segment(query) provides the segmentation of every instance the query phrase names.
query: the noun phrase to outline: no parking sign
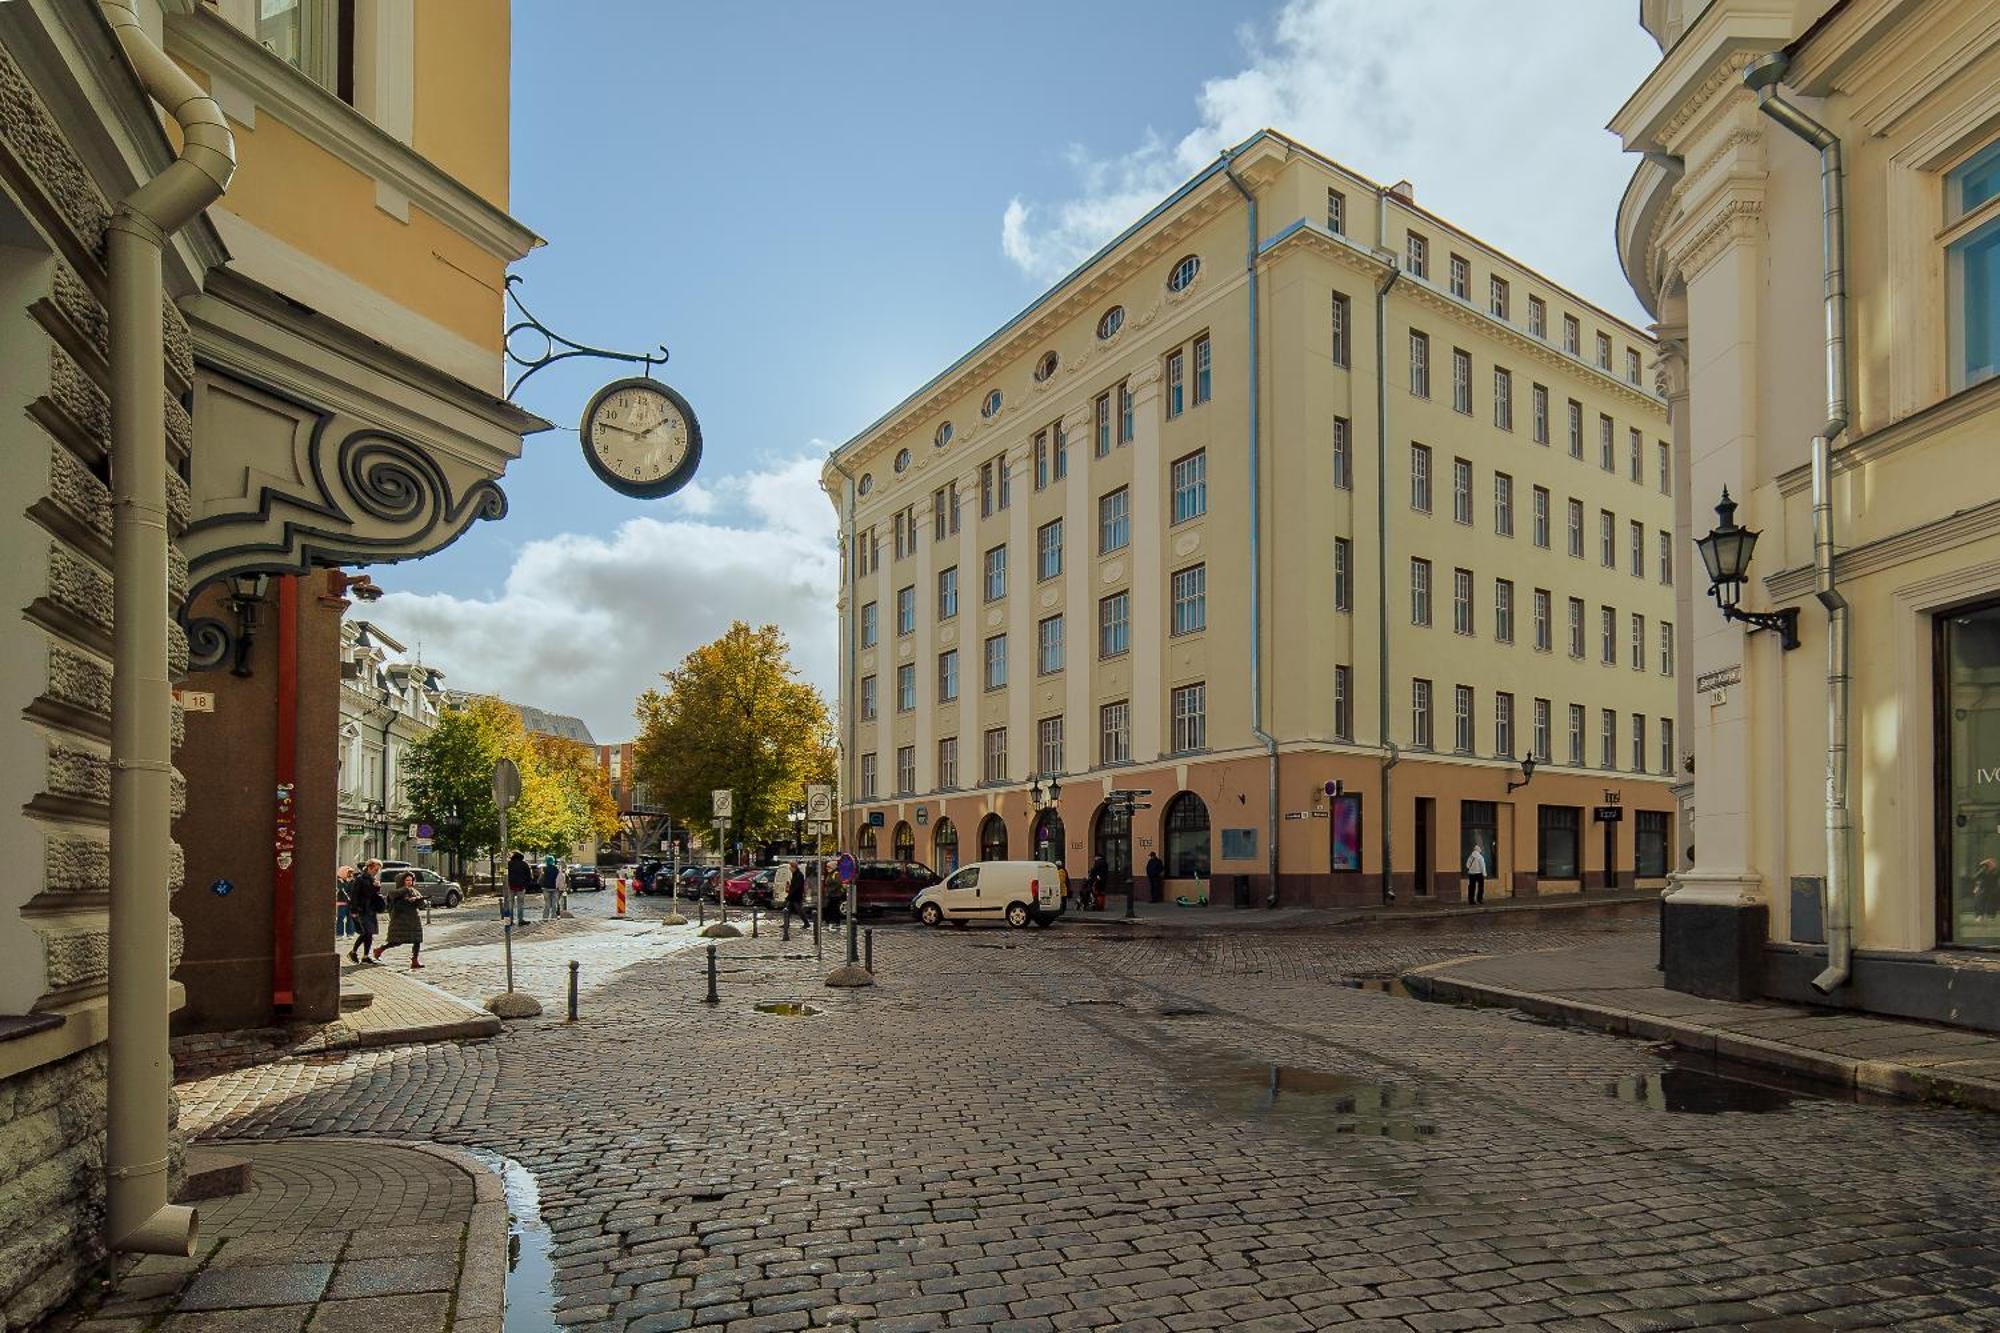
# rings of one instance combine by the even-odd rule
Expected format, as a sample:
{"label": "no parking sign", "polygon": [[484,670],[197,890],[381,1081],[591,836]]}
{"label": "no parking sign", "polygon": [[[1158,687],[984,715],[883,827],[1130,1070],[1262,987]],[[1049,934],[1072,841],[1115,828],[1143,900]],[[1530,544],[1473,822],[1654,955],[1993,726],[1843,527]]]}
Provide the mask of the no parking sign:
{"label": "no parking sign", "polygon": [[836,875],[843,883],[852,884],[858,876],[858,865],[852,853],[842,852],[836,863]]}

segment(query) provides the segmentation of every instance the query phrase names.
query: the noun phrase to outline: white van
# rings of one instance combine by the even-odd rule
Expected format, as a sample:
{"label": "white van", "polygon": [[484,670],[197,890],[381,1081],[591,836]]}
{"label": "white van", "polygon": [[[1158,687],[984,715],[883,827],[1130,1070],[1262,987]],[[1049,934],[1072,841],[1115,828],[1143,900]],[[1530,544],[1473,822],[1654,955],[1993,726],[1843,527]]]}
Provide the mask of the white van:
{"label": "white van", "polygon": [[1062,914],[1065,894],[1065,872],[1054,863],[1035,861],[985,861],[964,866],[942,882],[923,889],[912,902],[912,910],[925,925],[937,926],[948,920],[961,923],[982,920],[1001,921],[1020,929],[1032,923],[1046,926]]}

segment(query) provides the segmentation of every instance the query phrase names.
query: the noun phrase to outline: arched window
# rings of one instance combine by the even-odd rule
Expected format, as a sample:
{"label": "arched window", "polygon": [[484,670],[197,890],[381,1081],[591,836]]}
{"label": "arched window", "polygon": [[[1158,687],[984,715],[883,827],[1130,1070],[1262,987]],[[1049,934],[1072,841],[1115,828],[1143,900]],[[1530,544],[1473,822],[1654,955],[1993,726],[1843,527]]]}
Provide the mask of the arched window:
{"label": "arched window", "polygon": [[981,823],[979,836],[980,860],[1003,860],[1007,858],[1008,844],[1006,825],[999,815],[989,813]]}
{"label": "arched window", "polygon": [[863,857],[874,857],[877,853],[878,844],[876,831],[873,825],[864,823],[857,832],[856,845],[856,855]]}
{"label": "arched window", "polygon": [[1113,306],[1102,315],[1097,326],[1097,337],[1101,340],[1107,340],[1115,336],[1121,329],[1125,318],[1125,312],[1123,306]]}
{"label": "arched window", "polygon": [[1060,814],[1057,810],[1049,809],[1039,813],[1034,822],[1031,840],[1031,851],[1036,858],[1050,861],[1060,865],[1065,864],[1065,830]]}
{"label": "arched window", "polygon": [[1171,271],[1166,284],[1172,292],[1181,292],[1191,285],[1200,270],[1200,258],[1196,255],[1190,254],[1179,260]]}
{"label": "arched window", "polygon": [[1208,811],[1202,799],[1192,792],[1182,792],[1170,801],[1162,818],[1167,874],[1175,878],[1208,878],[1210,874],[1210,832]]}
{"label": "arched window", "polygon": [[934,862],[938,875],[949,875],[959,867],[959,844],[958,835],[953,821],[948,818],[941,818],[934,827]]}
{"label": "arched window", "polygon": [[1110,880],[1115,884],[1130,879],[1132,871],[1130,824],[1129,815],[1107,803],[1099,807],[1093,822],[1093,864],[1096,857],[1103,857],[1107,863]]}
{"label": "arched window", "polygon": [[894,831],[893,844],[894,858],[899,862],[909,862],[914,860],[916,847],[914,832],[908,821],[899,821]]}

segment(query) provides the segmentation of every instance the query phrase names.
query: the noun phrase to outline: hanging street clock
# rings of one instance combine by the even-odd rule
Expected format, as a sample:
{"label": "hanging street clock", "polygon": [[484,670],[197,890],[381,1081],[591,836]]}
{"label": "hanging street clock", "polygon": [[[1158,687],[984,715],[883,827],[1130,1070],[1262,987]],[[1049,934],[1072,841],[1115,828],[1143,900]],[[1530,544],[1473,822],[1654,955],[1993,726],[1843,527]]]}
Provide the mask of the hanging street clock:
{"label": "hanging street clock", "polygon": [[676,390],[649,377],[631,377],[608,383],[593,396],[583,412],[579,434],[585,457],[598,477],[615,490],[635,498],[656,499],[671,495],[693,478],[699,463],[702,445],[699,424],[691,407]]}

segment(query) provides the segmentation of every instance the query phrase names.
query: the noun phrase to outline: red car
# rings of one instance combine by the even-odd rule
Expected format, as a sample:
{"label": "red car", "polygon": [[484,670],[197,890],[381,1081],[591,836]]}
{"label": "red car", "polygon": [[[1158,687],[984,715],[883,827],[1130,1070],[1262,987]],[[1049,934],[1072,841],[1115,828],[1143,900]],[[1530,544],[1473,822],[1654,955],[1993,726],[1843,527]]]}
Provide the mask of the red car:
{"label": "red car", "polygon": [[733,906],[751,905],[770,907],[774,901],[774,879],[776,872],[784,867],[767,867],[760,868],[740,868],[729,873],[724,881],[723,891],[727,902]]}

